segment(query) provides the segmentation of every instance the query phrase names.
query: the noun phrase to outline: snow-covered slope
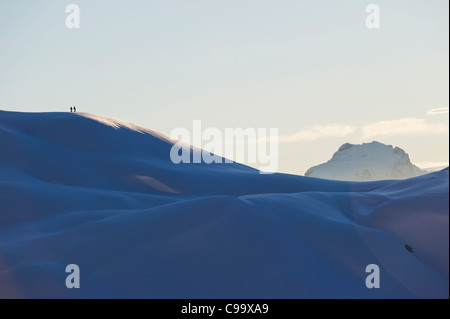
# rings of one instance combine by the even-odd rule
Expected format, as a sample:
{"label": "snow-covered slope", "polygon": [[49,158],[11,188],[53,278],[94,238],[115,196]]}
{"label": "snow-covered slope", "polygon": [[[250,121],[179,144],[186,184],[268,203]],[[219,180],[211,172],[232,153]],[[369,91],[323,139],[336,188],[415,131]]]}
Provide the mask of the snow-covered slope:
{"label": "snow-covered slope", "polygon": [[427,173],[410,162],[408,154],[400,148],[373,141],[373,142],[360,145],[351,144],[347,143],[341,146],[339,149],[328,162],[310,168],[305,174],[305,176],[327,179],[337,180],[358,181],[369,181],[395,179],[403,179],[415,177]]}
{"label": "snow-covered slope", "polygon": [[[415,298],[449,298],[449,234],[448,169],[407,180],[360,183],[333,181],[283,174],[263,175],[251,168],[238,164],[173,164],[169,158],[171,143],[165,135],[126,123],[89,114],[55,113],[36,114],[0,112],[0,297],[79,298]],[[67,289],[65,268],[69,263],[80,266],[81,289]],[[380,268],[380,289],[368,289],[365,284],[367,264],[377,264]],[[405,249],[405,245],[412,247],[413,253]]]}

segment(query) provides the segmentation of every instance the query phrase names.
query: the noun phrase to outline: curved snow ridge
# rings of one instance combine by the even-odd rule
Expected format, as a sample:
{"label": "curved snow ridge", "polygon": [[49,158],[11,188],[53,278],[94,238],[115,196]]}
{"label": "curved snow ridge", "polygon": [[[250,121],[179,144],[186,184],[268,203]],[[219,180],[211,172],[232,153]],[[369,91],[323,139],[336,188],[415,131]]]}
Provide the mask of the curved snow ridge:
{"label": "curved snow ridge", "polygon": [[74,113],[74,114],[90,119],[111,127],[115,129],[125,128],[142,134],[149,134],[153,136],[169,142],[174,143],[167,134],[154,130],[147,128],[128,122],[108,117],[95,114],[82,112]]}
{"label": "curved snow ridge", "polygon": [[[394,298],[444,298],[448,293],[448,280],[431,266],[422,261],[421,247],[388,231],[351,222],[352,217],[342,215],[349,199],[344,196],[336,199],[331,193],[325,204],[323,194],[317,198],[312,194],[279,194],[252,196],[242,200],[227,196],[192,199],[145,209],[129,211],[105,212],[102,216],[91,212],[76,220],[77,213],[60,215],[58,222],[49,220],[43,224],[53,226],[37,236],[27,237],[32,228],[17,229],[13,238],[4,238],[1,245],[4,258],[11,260],[13,254],[25,255],[29,261],[25,264],[11,264],[0,273],[0,295],[7,296],[11,291],[6,279],[12,276],[19,279],[31,277],[33,281],[25,281],[19,285],[36,297],[87,297],[110,296],[126,298],[185,298],[189,297],[210,298]],[[56,284],[65,278],[63,266],[74,259],[88,274],[83,277],[83,290],[71,292]],[[364,286],[365,266],[369,263],[375,263],[381,267],[383,290],[369,290]],[[47,282],[53,283],[54,289],[37,289]],[[57,232],[61,225],[72,224],[72,228]],[[414,253],[408,252],[403,246],[407,243],[412,245]],[[104,286],[110,287],[105,293],[99,290]],[[46,265],[62,265],[55,269]],[[10,245],[12,239],[16,248]],[[409,229],[411,234],[417,230]]]}
{"label": "curved snow ridge", "polygon": [[[239,164],[223,164],[175,165],[169,159],[171,144],[160,136],[122,121],[83,114],[40,113],[36,114],[0,112],[0,297],[55,298],[448,298],[449,169],[409,179],[368,182],[344,182],[284,174],[262,175],[255,170]],[[67,289],[64,284],[66,277],[65,266],[74,263],[80,266],[82,289]],[[368,289],[365,285],[367,264],[378,264],[381,272],[381,289]]]}

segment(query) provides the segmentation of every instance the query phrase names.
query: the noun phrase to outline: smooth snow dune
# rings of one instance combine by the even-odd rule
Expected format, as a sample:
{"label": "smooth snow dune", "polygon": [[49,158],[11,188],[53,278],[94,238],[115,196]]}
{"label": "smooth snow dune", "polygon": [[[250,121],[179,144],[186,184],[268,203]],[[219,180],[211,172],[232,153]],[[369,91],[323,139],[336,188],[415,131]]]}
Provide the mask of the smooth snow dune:
{"label": "smooth snow dune", "polygon": [[[357,183],[327,180],[283,174],[264,175],[253,169],[240,164],[173,164],[169,157],[172,142],[164,134],[121,121],[85,113],[30,113],[0,112],[0,298],[23,298],[449,298],[449,279],[449,182],[448,169],[406,180]],[[66,289],[65,266],[76,263],[81,269],[81,289]],[[380,289],[368,289],[365,284],[367,264],[377,264],[380,268]],[[411,253],[405,245],[412,247]]]}

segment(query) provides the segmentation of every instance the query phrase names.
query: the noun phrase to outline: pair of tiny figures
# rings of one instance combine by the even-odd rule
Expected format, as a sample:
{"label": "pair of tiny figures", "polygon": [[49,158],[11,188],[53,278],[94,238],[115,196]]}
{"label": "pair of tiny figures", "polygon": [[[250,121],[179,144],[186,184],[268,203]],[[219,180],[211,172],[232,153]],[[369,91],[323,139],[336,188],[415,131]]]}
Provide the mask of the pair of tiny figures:
{"label": "pair of tiny figures", "polygon": [[75,107],[70,107],[70,112],[76,112],[76,107],[74,106]]}

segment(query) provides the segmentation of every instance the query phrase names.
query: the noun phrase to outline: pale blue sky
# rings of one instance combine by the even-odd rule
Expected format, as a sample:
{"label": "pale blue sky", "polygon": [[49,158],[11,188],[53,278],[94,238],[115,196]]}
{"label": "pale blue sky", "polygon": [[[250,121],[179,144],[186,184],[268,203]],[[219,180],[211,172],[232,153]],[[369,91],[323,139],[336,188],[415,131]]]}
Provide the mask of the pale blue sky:
{"label": "pale blue sky", "polygon": [[[118,118],[168,133],[175,127],[191,128],[193,119],[201,119],[205,126],[224,127],[278,127],[280,135],[286,136],[316,128],[318,139],[311,141],[300,139],[280,144],[280,171],[302,174],[311,166],[328,160],[336,149],[345,142],[359,143],[374,140],[402,147],[410,154],[413,162],[448,162],[448,114],[427,115],[427,110],[448,107],[449,4],[447,0],[391,0],[387,1],[335,0],[253,0],[106,1],[0,0],[0,109],[35,112],[46,111],[66,111],[70,105],[76,105],[79,110]],[[423,121],[423,129],[389,134],[363,134],[363,127],[381,121],[395,121],[406,118]],[[65,6],[71,3],[78,4],[81,10],[81,29],[68,30],[65,26]],[[381,7],[381,28],[376,30],[365,28],[366,6],[372,2]],[[353,133],[342,136],[327,136],[317,127],[330,124],[345,125],[355,128]]]}

